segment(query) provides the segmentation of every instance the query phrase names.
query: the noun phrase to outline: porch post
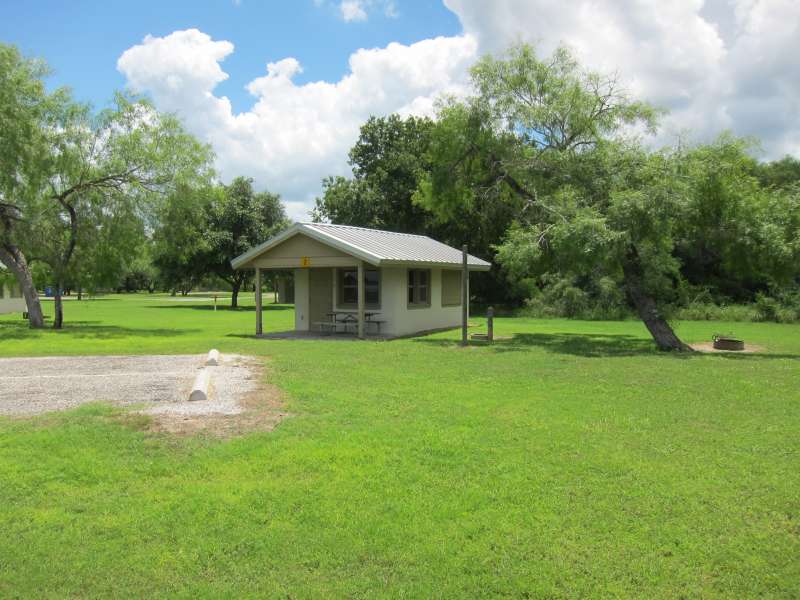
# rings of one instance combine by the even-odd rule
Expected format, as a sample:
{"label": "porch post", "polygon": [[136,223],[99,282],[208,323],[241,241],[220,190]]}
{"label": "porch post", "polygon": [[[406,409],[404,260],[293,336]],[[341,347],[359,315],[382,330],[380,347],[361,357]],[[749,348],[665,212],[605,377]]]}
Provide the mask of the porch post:
{"label": "porch post", "polygon": [[462,334],[461,345],[466,346],[468,343],[468,329],[469,307],[469,278],[467,246],[465,243],[462,247],[462,284],[461,289],[462,319]]}
{"label": "porch post", "polygon": [[262,322],[262,296],[261,283],[262,285],[261,269],[256,266],[255,273],[255,292],[256,314],[256,335],[260,335],[263,333]]}
{"label": "porch post", "polygon": [[358,282],[357,288],[358,304],[358,336],[360,339],[364,339],[365,315],[365,300],[364,277],[364,267],[363,262],[359,262],[357,274]]}

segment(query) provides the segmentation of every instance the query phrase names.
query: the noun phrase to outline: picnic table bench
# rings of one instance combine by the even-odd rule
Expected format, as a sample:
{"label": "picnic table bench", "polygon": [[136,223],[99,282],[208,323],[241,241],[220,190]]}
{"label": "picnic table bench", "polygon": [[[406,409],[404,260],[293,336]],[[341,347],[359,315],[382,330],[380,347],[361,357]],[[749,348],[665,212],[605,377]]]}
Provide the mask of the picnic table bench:
{"label": "picnic table bench", "polygon": [[[314,326],[318,327],[321,333],[337,333],[337,327],[342,326],[344,334],[348,332],[348,326],[357,327],[358,321],[356,313],[344,311],[333,311],[326,314],[332,319],[329,321],[318,321],[313,323]],[[384,320],[374,318],[379,317],[381,313],[373,312],[365,312],[365,328],[374,323],[378,335],[382,324],[387,322]]]}

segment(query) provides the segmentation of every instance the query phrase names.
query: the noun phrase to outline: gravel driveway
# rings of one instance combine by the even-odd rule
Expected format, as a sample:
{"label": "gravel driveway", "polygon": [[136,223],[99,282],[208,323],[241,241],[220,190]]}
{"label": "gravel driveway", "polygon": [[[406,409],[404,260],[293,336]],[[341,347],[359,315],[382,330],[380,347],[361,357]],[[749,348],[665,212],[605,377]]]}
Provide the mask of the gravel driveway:
{"label": "gravel driveway", "polygon": [[204,365],[206,355],[173,355],[169,356],[101,356],[79,357],[17,358],[0,359],[0,415],[32,415],[54,410],[71,408],[87,402],[104,401],[119,405],[146,403],[151,405],[147,412],[171,412],[185,414],[235,414],[241,411],[237,402],[241,396],[255,388],[256,384],[253,380],[253,361],[244,357],[225,355],[221,365],[212,368],[212,392],[208,401],[189,403],[188,396],[198,369]]}

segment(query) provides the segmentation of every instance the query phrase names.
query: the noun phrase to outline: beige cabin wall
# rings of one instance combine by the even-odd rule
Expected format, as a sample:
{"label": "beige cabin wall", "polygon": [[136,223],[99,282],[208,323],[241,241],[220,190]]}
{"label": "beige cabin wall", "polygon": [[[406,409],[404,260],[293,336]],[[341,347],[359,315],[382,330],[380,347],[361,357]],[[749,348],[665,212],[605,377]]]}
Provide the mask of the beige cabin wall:
{"label": "beige cabin wall", "polygon": [[265,269],[276,268],[305,268],[347,266],[354,266],[358,263],[357,259],[335,248],[326,245],[303,234],[299,233],[281,243],[262,254],[252,262],[252,265]]}
{"label": "beige cabin wall", "polygon": [[407,302],[408,286],[408,269],[404,267],[390,267],[382,269],[382,295],[381,316],[387,322],[384,327],[387,333],[394,335],[406,335],[418,332],[459,326],[461,322],[461,306],[441,306],[442,295],[441,276],[442,270],[437,268],[431,269],[430,307],[409,307]]}
{"label": "beige cabin wall", "polygon": [[4,314],[21,312],[25,312],[27,308],[24,299],[18,286],[14,285],[0,284],[3,286],[0,301],[0,314]]}

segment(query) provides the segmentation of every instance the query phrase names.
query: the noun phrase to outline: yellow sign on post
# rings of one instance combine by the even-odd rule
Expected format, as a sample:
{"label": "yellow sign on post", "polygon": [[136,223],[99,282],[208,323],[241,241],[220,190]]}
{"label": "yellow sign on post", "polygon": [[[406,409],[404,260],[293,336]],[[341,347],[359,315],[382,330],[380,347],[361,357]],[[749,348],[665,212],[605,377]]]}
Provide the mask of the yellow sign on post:
{"label": "yellow sign on post", "polygon": [[310,267],[311,263],[310,258],[308,257],[301,257],[301,266],[304,267]]}

